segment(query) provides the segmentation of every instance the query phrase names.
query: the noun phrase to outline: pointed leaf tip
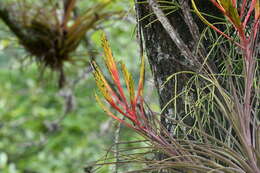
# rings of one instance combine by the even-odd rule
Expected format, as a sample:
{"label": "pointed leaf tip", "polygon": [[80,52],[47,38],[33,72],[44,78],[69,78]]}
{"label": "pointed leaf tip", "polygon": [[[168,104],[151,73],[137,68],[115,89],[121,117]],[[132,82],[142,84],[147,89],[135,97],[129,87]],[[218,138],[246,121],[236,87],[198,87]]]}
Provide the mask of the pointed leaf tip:
{"label": "pointed leaf tip", "polygon": [[145,63],[144,56],[142,56],[141,59],[140,74],[138,88],[138,93],[136,99],[138,99],[138,97],[143,96],[143,87],[145,75]]}

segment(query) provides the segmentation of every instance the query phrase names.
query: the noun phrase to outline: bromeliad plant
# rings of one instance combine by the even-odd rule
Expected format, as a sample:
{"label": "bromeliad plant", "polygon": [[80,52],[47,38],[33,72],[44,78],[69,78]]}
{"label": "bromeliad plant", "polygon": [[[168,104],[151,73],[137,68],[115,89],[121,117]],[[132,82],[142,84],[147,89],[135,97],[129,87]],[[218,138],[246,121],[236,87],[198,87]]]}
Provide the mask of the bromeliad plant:
{"label": "bromeliad plant", "polygon": [[132,76],[127,69],[125,65],[121,61],[121,68],[124,79],[128,92],[129,98],[125,95],[124,89],[121,83],[119,70],[118,69],[117,64],[114,59],[108,42],[104,34],[102,37],[102,44],[104,51],[104,61],[111,77],[113,81],[113,83],[108,82],[95,62],[93,60],[92,65],[94,71],[93,73],[99,90],[106,101],[113,109],[123,116],[122,118],[111,112],[102,102],[100,98],[96,94],[96,100],[107,114],[111,117],[130,128],[134,130],[138,133],[147,138],[152,140],[157,145],[162,147],[169,153],[176,153],[175,149],[169,146],[170,144],[168,140],[159,134],[162,132],[158,129],[155,116],[152,112],[145,111],[144,101],[143,96],[143,91],[145,72],[145,67],[144,56],[141,60],[140,73],[140,77],[137,89],[135,92],[134,82]]}
{"label": "bromeliad plant", "polygon": [[[231,93],[233,97],[229,96],[234,107],[229,111],[235,112],[234,117],[230,117],[233,128],[237,128],[236,132],[240,142],[246,154],[246,158],[250,164],[251,167],[254,172],[260,172],[259,157],[259,137],[255,134],[259,134],[259,122],[257,122],[259,115],[259,107],[255,109],[254,106],[259,104],[259,94],[255,94],[259,91],[259,79],[254,75],[259,75],[257,71],[258,66],[257,61],[259,42],[259,30],[260,8],[259,0],[253,0],[249,1],[245,0],[240,1],[234,0],[210,0],[220,11],[224,15],[235,30],[239,39],[229,36],[221,31],[212,24],[208,22],[198,10],[194,1],[192,0],[193,7],[198,15],[206,24],[219,33],[233,42],[238,46],[242,53],[243,63],[244,61],[243,70],[244,85],[241,88],[230,80]],[[240,89],[244,89],[243,93]]]}
{"label": "bromeliad plant", "polygon": [[144,58],[142,58],[140,76],[137,93],[135,94],[134,82],[132,76],[126,68],[125,64],[121,63],[121,67],[129,95],[129,102],[126,96],[120,80],[119,72],[111,50],[105,35],[102,35],[102,44],[105,54],[104,59],[107,69],[108,69],[114,84],[113,86],[110,85],[95,62],[92,62],[92,66],[94,70],[94,76],[98,87],[103,96],[110,105],[117,111],[125,117],[129,119],[131,122],[130,124],[121,118],[119,118],[109,111],[109,109],[104,106],[98,96],[96,94],[96,98],[98,102],[108,115],[129,127],[138,130],[145,128],[141,122],[141,115],[143,120],[147,119],[144,114],[143,99],[143,93],[144,71]]}
{"label": "bromeliad plant", "polygon": [[73,17],[75,7],[77,0],[68,0],[63,8],[58,8],[57,4],[62,3],[58,1],[52,5],[50,2],[36,2],[32,3],[28,1],[18,1],[9,5],[2,2],[0,2],[0,17],[18,39],[20,44],[34,57],[36,61],[45,68],[46,67],[56,71],[60,72],[60,88],[65,81],[65,76],[63,72],[63,66],[64,62],[72,62],[71,53],[75,51],[81,41],[85,36],[86,32],[96,27],[102,21],[115,14],[115,12],[106,12],[105,9],[111,1],[107,0],[100,2],[86,10],[82,15],[76,16]]}
{"label": "bromeliad plant", "polygon": [[[259,50],[259,17],[260,13],[259,0],[246,1],[226,0],[210,0],[226,17],[228,22],[233,28],[237,34],[229,35],[225,33],[206,20],[198,10],[194,0],[192,0],[193,7],[198,16],[211,28],[229,40],[233,50],[228,50],[227,54],[225,67],[226,69],[224,74],[211,74],[206,70],[201,73],[190,72],[181,72],[171,75],[166,82],[174,77],[176,87],[177,85],[177,75],[184,73],[188,73],[192,76],[181,93],[177,93],[175,98],[172,98],[171,102],[176,102],[180,96],[185,100],[185,109],[186,117],[195,117],[196,122],[192,126],[187,124],[182,120],[176,120],[169,117],[164,117],[170,122],[178,127],[183,128],[185,133],[178,135],[174,132],[170,132],[162,126],[157,116],[152,113],[147,114],[144,106],[143,93],[144,61],[142,57],[140,80],[136,96],[134,89],[133,79],[122,63],[122,70],[130,98],[129,102],[126,97],[120,79],[117,67],[106,39],[102,38],[105,55],[105,62],[113,80],[113,85],[108,82],[96,64],[93,61],[94,75],[99,89],[109,105],[127,119],[121,118],[105,107],[101,100],[97,97],[98,101],[106,112],[113,118],[129,127],[145,137],[149,141],[148,146],[144,147],[140,153],[134,153],[128,157],[122,150],[120,157],[123,161],[119,162],[128,164],[134,162],[147,164],[148,167],[133,172],[148,172],[155,171],[179,173],[206,173],[210,172],[225,173],[260,173],[260,122],[259,118],[260,112],[260,93]],[[154,154],[158,152],[164,155],[160,158],[155,159],[144,154]],[[235,57],[243,60],[243,66],[235,64],[239,61],[234,60]],[[241,68],[243,72],[242,76],[233,68]],[[236,52],[237,48],[241,50],[242,54]]]}
{"label": "bromeliad plant", "polygon": [[112,113],[102,102],[100,98],[96,94],[96,99],[105,112],[110,116],[126,126],[135,130],[140,133],[147,134],[145,133],[150,133],[149,130],[149,115],[145,111],[144,107],[143,90],[145,67],[144,56],[141,60],[140,73],[140,77],[137,89],[137,91],[135,91],[134,81],[132,76],[127,69],[123,62],[120,63],[122,72],[127,89],[129,98],[125,95],[124,88],[121,83],[120,74],[118,69],[117,64],[114,59],[108,42],[104,34],[102,37],[102,44],[104,51],[104,59],[106,66],[113,81],[113,83],[108,82],[98,66],[94,60],[91,64],[94,70],[94,76],[99,90],[106,101],[110,106],[124,117],[121,118]]}

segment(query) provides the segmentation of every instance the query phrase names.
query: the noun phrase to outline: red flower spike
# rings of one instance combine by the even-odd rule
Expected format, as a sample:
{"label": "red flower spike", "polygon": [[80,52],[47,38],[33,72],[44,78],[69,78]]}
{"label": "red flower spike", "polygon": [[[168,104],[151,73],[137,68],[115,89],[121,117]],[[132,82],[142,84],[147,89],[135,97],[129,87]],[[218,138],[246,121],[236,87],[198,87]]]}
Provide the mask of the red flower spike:
{"label": "red flower spike", "polygon": [[[105,53],[104,59],[106,66],[110,73],[111,78],[113,79],[113,84],[117,87],[114,91],[106,80],[100,69],[98,67],[95,62],[92,62],[92,66],[94,70],[93,73],[99,90],[109,105],[118,112],[132,122],[133,125],[115,115],[106,108],[102,103],[100,99],[96,96],[97,101],[105,112],[110,116],[119,122],[124,124],[128,127],[137,130],[143,130],[143,131],[147,128],[141,124],[147,121],[146,118],[143,105],[143,93],[144,73],[144,69],[145,65],[144,61],[144,57],[142,57],[141,64],[140,73],[140,77],[136,97],[135,95],[134,86],[134,82],[131,75],[128,71],[125,65],[121,62],[121,67],[124,78],[129,96],[130,104],[128,102],[125,95],[124,90],[121,84],[118,69],[108,42],[104,34],[102,36],[102,44],[104,51],[104,55]],[[119,101],[119,105],[115,103]],[[117,94],[114,93],[119,93]]]}
{"label": "red flower spike", "polygon": [[126,98],[123,91],[120,81],[118,70],[111,51],[110,46],[106,38],[105,34],[103,34],[101,39],[102,41],[102,46],[104,50],[105,56],[104,55],[104,60],[112,78],[119,92],[120,96],[123,101],[123,102],[127,103]]}

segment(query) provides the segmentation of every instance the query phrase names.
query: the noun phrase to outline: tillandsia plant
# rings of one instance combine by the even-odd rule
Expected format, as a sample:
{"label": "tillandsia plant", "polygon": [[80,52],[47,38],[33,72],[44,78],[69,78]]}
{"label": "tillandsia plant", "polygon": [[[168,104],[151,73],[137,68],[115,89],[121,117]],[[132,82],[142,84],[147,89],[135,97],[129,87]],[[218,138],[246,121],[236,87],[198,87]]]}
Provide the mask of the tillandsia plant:
{"label": "tillandsia plant", "polygon": [[116,110],[125,117],[129,119],[131,123],[127,122],[121,118],[119,118],[111,112],[102,103],[98,96],[96,94],[96,99],[103,109],[113,118],[131,128],[138,130],[145,128],[143,123],[139,120],[145,121],[147,118],[144,113],[143,101],[143,93],[144,71],[144,59],[142,56],[141,68],[140,73],[140,77],[137,94],[135,94],[134,82],[132,76],[126,68],[125,64],[121,63],[121,67],[126,85],[128,90],[129,96],[129,102],[124,92],[124,90],[121,84],[119,73],[116,63],[113,57],[109,44],[104,34],[102,37],[102,45],[105,53],[104,60],[111,76],[113,80],[116,90],[112,87],[106,79],[97,65],[93,60],[92,65],[94,72],[94,76],[98,87],[100,91],[108,103]]}
{"label": "tillandsia plant", "polygon": [[140,75],[137,91],[135,91],[134,82],[132,76],[127,69],[125,65],[121,61],[121,68],[124,79],[128,92],[129,98],[125,95],[124,89],[121,83],[119,71],[108,42],[105,35],[103,33],[102,40],[102,44],[104,51],[104,59],[106,66],[113,81],[113,85],[108,82],[98,66],[94,60],[91,64],[94,70],[93,73],[99,90],[106,101],[110,106],[124,117],[120,117],[110,111],[102,102],[96,93],[96,99],[99,104],[107,114],[116,120],[123,124],[132,129],[141,135],[151,140],[156,146],[161,147],[165,150],[166,153],[170,153],[173,155],[175,155],[177,151],[174,147],[169,147],[171,142],[169,142],[165,136],[160,135],[162,131],[159,130],[158,125],[156,121],[155,115],[151,112],[145,110],[143,95],[143,86],[145,74],[145,66],[144,57],[141,58]]}
{"label": "tillandsia plant", "polygon": [[[257,71],[259,67],[257,63],[257,59],[259,55],[258,49],[259,45],[259,29],[260,9],[260,5],[259,0],[244,1],[230,0],[210,0],[224,15],[235,30],[238,36],[238,39],[232,38],[221,31],[212,24],[208,22],[198,10],[194,1],[192,0],[193,7],[198,15],[206,24],[219,33],[225,37],[229,39],[237,45],[241,51],[244,64],[243,67],[243,72],[244,86],[238,89],[238,85],[233,84],[230,80],[232,91],[232,96],[230,98],[234,105],[232,112],[234,111],[237,113],[232,118],[236,126],[239,140],[245,152],[246,156],[251,167],[254,172],[260,172],[259,157],[258,144],[259,136],[255,135],[259,133],[259,123],[255,120],[259,118],[259,112],[255,111],[254,107],[256,103],[255,100],[259,101],[258,94],[255,93],[259,92],[259,78],[254,75],[259,75]],[[244,88],[243,92],[238,90]]]}
{"label": "tillandsia plant", "polygon": [[[121,83],[117,66],[105,37],[102,38],[105,55],[105,62],[113,80],[114,87],[107,81],[97,66],[93,61],[94,75],[99,89],[109,105],[127,119],[124,119],[108,110],[97,96],[98,101],[106,112],[113,118],[129,127],[145,137],[148,146],[142,147],[140,153],[126,154],[122,151],[120,155],[121,163],[131,164],[130,163],[144,164],[149,166],[142,169],[133,171],[134,172],[151,172],[155,171],[159,172],[198,173],[208,172],[227,173],[260,173],[260,82],[259,59],[259,19],[260,13],[259,0],[246,1],[226,0],[210,0],[227,19],[227,25],[233,28],[235,34],[226,33],[209,22],[206,19],[196,6],[195,1],[192,0],[194,10],[201,19],[212,29],[228,40],[231,49],[227,50],[225,60],[222,73],[212,73],[206,68],[201,67],[200,72],[185,71],[181,71],[168,77],[167,83],[170,79],[175,78],[173,92],[175,92],[178,84],[177,76],[184,73],[191,76],[182,92],[178,93],[171,100],[175,106],[179,98],[184,99],[185,106],[185,117],[195,117],[195,122],[191,125],[184,122],[183,119],[179,120],[168,117],[164,117],[170,122],[176,126],[175,131],[169,132],[161,123],[157,115],[148,109],[148,106],[144,106],[143,92],[144,69],[143,65],[144,61],[142,57],[139,87],[137,89],[137,96],[135,93],[132,77],[122,64],[122,69],[129,95],[130,95],[130,102],[126,97]],[[163,153],[163,157],[159,159],[150,155],[152,154],[156,155],[156,152]],[[180,134],[177,134],[178,127],[185,130]],[[217,40],[212,47],[213,49],[219,44]],[[242,60],[243,64],[239,64]],[[162,114],[159,116],[166,116]],[[144,156],[147,154],[151,156]]]}
{"label": "tillandsia plant", "polygon": [[61,4],[62,1],[52,4],[46,1],[39,2],[19,1],[15,2],[9,5],[1,2],[0,7],[0,17],[18,39],[21,45],[34,57],[37,62],[44,67],[48,67],[56,71],[60,72],[60,79],[59,83],[60,87],[65,83],[65,76],[63,72],[63,64],[67,61],[73,61],[70,54],[75,51],[81,41],[85,36],[86,32],[96,27],[101,21],[114,14],[114,12],[106,12],[105,9],[111,1],[107,0],[100,2],[86,10],[83,14],[72,18],[77,0],[69,0],[64,3],[63,8],[58,8],[56,4]]}

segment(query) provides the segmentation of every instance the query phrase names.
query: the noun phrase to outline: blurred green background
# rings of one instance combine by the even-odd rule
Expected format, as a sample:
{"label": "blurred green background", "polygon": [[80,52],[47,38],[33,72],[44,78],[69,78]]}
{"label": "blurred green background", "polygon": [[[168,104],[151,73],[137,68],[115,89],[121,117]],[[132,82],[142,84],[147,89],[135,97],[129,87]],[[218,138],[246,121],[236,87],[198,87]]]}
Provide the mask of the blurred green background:
{"label": "blurred green background", "polygon": [[[16,38],[0,20],[0,172],[7,173],[82,173],[84,168],[87,164],[99,159],[104,156],[113,143],[117,124],[106,115],[102,111],[95,101],[94,94],[96,90],[95,82],[86,64],[66,64],[66,72],[69,83],[68,86],[61,90],[57,88],[57,74],[46,69],[42,77],[38,66],[33,60],[18,43]],[[96,59],[100,64],[102,55],[102,51],[100,43],[100,36],[101,30],[106,31],[115,56],[117,60],[124,60],[137,81],[138,77],[139,48],[136,40],[134,8],[133,4],[127,0],[119,1],[115,1],[107,10],[121,10],[125,11],[125,15],[121,18],[113,17],[100,25],[96,30],[92,30],[86,35],[92,47],[87,49],[95,52]],[[89,55],[86,48],[83,43],[72,56],[76,59],[80,59],[89,60]],[[135,140],[139,138],[122,126],[120,137],[120,141],[129,140]],[[95,0],[87,1],[78,1],[78,7],[81,12],[96,2]],[[113,172],[113,166],[105,166],[97,172]],[[70,113],[65,113],[66,109],[71,109]],[[149,91],[151,96],[155,93]]]}

